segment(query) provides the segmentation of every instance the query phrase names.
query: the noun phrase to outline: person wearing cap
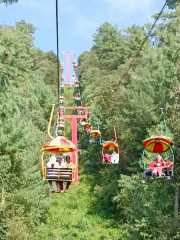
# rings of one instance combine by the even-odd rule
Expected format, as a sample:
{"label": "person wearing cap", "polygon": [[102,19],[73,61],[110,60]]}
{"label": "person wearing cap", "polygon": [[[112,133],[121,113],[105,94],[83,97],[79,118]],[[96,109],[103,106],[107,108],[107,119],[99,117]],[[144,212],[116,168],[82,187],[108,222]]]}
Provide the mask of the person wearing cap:
{"label": "person wearing cap", "polygon": [[[48,163],[47,162],[47,167],[50,168],[59,168],[59,165],[57,161],[56,163],[56,157],[55,156],[51,156]],[[55,191],[53,187],[52,180],[47,181],[49,182],[49,185],[52,193],[56,192]],[[59,193],[59,184],[56,180],[56,183],[57,193]]]}

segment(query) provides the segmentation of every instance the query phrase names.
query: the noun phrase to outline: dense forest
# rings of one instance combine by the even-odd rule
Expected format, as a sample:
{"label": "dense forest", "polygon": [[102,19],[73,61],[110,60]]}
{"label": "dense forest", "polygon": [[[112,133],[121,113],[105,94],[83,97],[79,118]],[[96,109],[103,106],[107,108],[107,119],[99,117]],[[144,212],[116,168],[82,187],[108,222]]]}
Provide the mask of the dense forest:
{"label": "dense forest", "polygon": [[[76,73],[80,83],[83,105],[90,107],[90,117],[93,125],[98,120],[102,134],[103,140],[113,140],[113,126],[116,126],[118,141],[120,148],[120,165],[114,165],[102,164],[101,153],[101,146],[89,146],[88,137],[82,134],[82,128],[78,127],[79,148],[85,150],[79,157],[79,173],[80,183],[72,186],[67,194],[51,194],[47,183],[42,181],[40,160],[41,148],[49,139],[46,132],[50,112],[51,104],[57,102],[57,56],[52,52],[44,52],[34,46],[33,35],[36,30],[33,25],[24,21],[17,22],[15,26],[0,25],[0,145],[0,240],[44,239],[49,240],[103,240],[176,240],[180,239],[179,208],[178,210],[180,159],[180,140],[179,136],[180,124],[179,118],[180,98],[180,1],[168,1],[168,10],[162,13],[145,44],[141,46],[152,24],[138,26],[134,25],[120,30],[107,22],[101,24],[93,36],[93,45],[90,50],[81,54],[78,59],[78,67]],[[154,134],[164,134],[164,127],[159,107],[163,107],[169,136],[173,138],[175,158],[174,175],[169,182],[167,179],[147,180],[147,184],[141,185],[143,168],[141,157],[143,148],[142,141]],[[64,92],[67,106],[73,102],[72,89],[67,87]],[[9,3],[18,2],[11,0],[2,2]],[[67,130],[67,138],[70,137],[70,130]]]}

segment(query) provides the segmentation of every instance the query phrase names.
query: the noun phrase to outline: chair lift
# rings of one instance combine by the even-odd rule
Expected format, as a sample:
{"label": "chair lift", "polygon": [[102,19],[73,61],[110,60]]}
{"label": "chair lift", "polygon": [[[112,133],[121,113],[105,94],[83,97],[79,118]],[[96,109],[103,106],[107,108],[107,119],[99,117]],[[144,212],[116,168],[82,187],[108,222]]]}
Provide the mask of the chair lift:
{"label": "chair lift", "polygon": [[[75,169],[69,168],[54,168],[53,166],[49,167],[48,168],[44,162],[45,152],[47,152],[54,155],[57,154],[57,155],[66,153],[75,152],[76,160],[75,165],[76,167],[77,161],[76,146],[70,141],[65,138],[66,137],[60,136],[58,136],[52,140],[45,145],[42,149],[41,162],[42,168],[42,172],[43,180],[50,181],[74,181],[75,177]],[[51,157],[46,156],[46,160],[47,159]]]}
{"label": "chair lift", "polygon": [[[48,126],[48,134],[51,139],[42,149],[41,161],[42,171],[43,180],[50,181],[74,181],[75,177],[75,169],[69,168],[61,168],[46,167],[44,160],[45,153],[47,152],[50,154],[60,154],[74,152],[76,157],[75,165],[76,167],[77,161],[76,147],[73,143],[62,136],[57,136],[53,138],[50,133],[50,129],[54,111],[55,105],[56,104],[52,104],[52,107],[49,121]],[[62,118],[61,119],[58,112],[58,122],[62,124],[64,121]]]}
{"label": "chair lift", "polygon": [[97,130],[92,130],[92,128],[90,132],[89,139],[90,145],[101,145],[102,135],[101,137],[101,132],[99,130],[99,124],[97,120],[96,122],[97,126]]}
{"label": "chair lift", "polygon": [[62,96],[59,97],[59,102],[62,107],[64,103],[64,97]]}
{"label": "chair lift", "polygon": [[81,97],[80,93],[80,89],[78,89],[78,93],[75,94],[75,101],[77,106],[82,106]]}
{"label": "chair lift", "polygon": [[79,88],[79,81],[75,81],[74,83],[74,87],[77,88]]}
{"label": "chair lift", "polygon": [[83,129],[83,133],[86,135],[89,135],[91,130],[91,124],[87,122],[88,123],[82,123],[83,125],[82,124],[84,131]]}
{"label": "chair lift", "polygon": [[[65,136],[65,120],[64,119],[60,117],[61,118],[58,117],[57,121],[56,132],[56,136]],[[59,112],[58,115],[59,117]]]}
{"label": "chair lift", "polygon": [[60,85],[60,89],[59,89],[61,93],[64,93],[64,85]]}
{"label": "chair lift", "polygon": [[73,68],[76,69],[77,68],[77,64],[76,61],[73,61]]}
{"label": "chair lift", "polygon": [[[167,136],[167,129],[166,122],[164,117],[163,108],[158,108],[162,111],[163,121],[165,129],[165,135],[153,135],[149,138],[144,140],[143,143],[143,148],[142,158],[144,171],[148,169],[147,164],[145,160],[145,152],[148,151],[148,152],[158,154],[163,153],[169,150],[171,153],[171,167],[169,167],[168,163],[162,163],[162,166],[160,163],[160,166],[155,166],[161,168],[161,170],[166,169],[168,168],[171,176],[173,176],[174,168],[174,157],[173,148],[172,150],[173,143],[171,138]],[[156,178],[166,178],[169,176],[165,175],[159,175],[157,174]]]}
{"label": "chair lift", "polygon": [[77,93],[75,96],[75,100],[77,101],[81,101],[81,98],[80,93]]}
{"label": "chair lift", "polygon": [[[113,129],[114,127],[114,136],[115,140],[113,141],[107,141],[103,143],[102,144],[102,152],[101,150],[102,156],[102,162],[104,163],[115,164],[119,164],[119,147],[117,141],[116,129],[114,125]],[[105,150],[107,151],[105,154]],[[113,151],[114,153],[111,152]],[[113,154],[110,154],[111,153]]]}
{"label": "chair lift", "polygon": [[83,115],[84,113],[84,111],[82,110],[77,110],[77,114],[79,115]]}
{"label": "chair lift", "polygon": [[61,74],[61,81],[64,81],[64,74]]}
{"label": "chair lift", "polygon": [[65,70],[64,69],[64,63],[62,62],[61,61],[60,66],[61,71]]}

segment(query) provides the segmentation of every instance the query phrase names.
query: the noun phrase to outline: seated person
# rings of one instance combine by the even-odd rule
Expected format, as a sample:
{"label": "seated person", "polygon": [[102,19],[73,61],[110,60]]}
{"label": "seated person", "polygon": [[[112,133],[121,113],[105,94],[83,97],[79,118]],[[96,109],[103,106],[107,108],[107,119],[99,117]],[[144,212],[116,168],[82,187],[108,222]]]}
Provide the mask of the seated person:
{"label": "seated person", "polygon": [[[56,163],[56,157],[55,156],[51,156],[48,163],[47,162],[47,167],[50,168],[59,168],[59,165],[57,161]],[[52,193],[56,192],[55,191],[53,187],[52,180],[50,180],[49,182],[48,180],[50,188]],[[59,193],[59,184],[57,180],[56,183],[57,193]]]}
{"label": "seated person", "polygon": [[151,177],[151,179],[153,179],[154,173],[153,174],[155,165],[155,160],[151,161],[153,162],[147,163],[150,165],[148,169],[143,172],[143,176],[142,183],[145,183],[146,175],[150,175]]}
{"label": "seated person", "polygon": [[67,166],[65,162],[65,158],[66,157],[62,156],[59,161],[59,166],[62,168],[67,168]]}
{"label": "seated person", "polygon": [[59,164],[56,162],[56,157],[55,156],[51,156],[48,163],[47,162],[47,167],[50,168],[59,168]]}
{"label": "seated person", "polygon": [[86,119],[82,119],[81,123],[80,121],[81,126],[84,126],[86,123]]}
{"label": "seated person", "polygon": [[91,130],[91,128],[86,128],[87,134],[90,134]]}
{"label": "seated person", "polygon": [[91,128],[84,128],[83,132],[85,135],[89,135],[91,131]]}
{"label": "seated person", "polygon": [[116,151],[113,151],[112,155],[111,153],[111,163],[114,164],[118,164],[119,162],[119,155]]}
{"label": "seated person", "polygon": [[81,109],[79,112],[78,110],[78,115],[82,115],[83,113],[83,111]]}
{"label": "seated person", "polygon": [[165,163],[161,155],[158,155],[156,158],[154,169],[154,171],[153,171],[155,175],[159,176],[160,177],[161,177],[163,172],[163,168],[165,165]]}
{"label": "seated person", "polygon": [[81,101],[81,97],[79,93],[77,93],[75,97],[76,102],[77,101]]}
{"label": "seated person", "polygon": [[[73,164],[69,155],[67,155],[66,158],[66,164],[67,168],[73,168],[71,169],[75,170],[75,165]],[[71,183],[71,181],[68,181],[66,185],[66,188],[63,192],[63,181],[59,181],[59,185],[60,185],[61,192],[67,193],[68,190]]]}
{"label": "seated person", "polygon": [[65,126],[64,122],[57,122],[57,127],[60,128],[64,128]]}
{"label": "seated person", "polygon": [[173,169],[173,163],[171,158],[168,158],[166,165],[167,168],[168,166],[169,170],[171,170]]}
{"label": "seated person", "polygon": [[80,97],[75,97],[76,102],[77,101],[81,101],[81,97],[79,96]]}
{"label": "seated person", "polygon": [[163,168],[163,173],[168,177],[166,178],[170,180],[170,177],[171,171],[173,167],[173,163],[171,158],[168,158],[167,163],[165,163],[165,166]]}
{"label": "seated person", "polygon": [[111,163],[111,155],[109,154],[105,154],[104,157],[104,162]]}

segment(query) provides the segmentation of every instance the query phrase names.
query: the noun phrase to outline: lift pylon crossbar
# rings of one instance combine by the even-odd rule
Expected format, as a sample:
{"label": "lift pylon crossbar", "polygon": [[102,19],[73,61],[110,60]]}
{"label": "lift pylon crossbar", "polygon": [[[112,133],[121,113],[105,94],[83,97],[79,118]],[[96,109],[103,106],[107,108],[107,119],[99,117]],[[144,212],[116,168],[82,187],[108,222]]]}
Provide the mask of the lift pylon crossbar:
{"label": "lift pylon crossbar", "polygon": [[[88,109],[89,111],[90,107],[65,107],[61,106],[60,108],[59,106],[60,116],[63,118],[71,125],[72,133],[72,142],[75,144],[76,148],[76,152],[73,152],[72,155],[72,162],[77,165],[76,166],[75,178],[74,183],[78,183],[78,158],[76,161],[76,155],[78,152],[77,134],[77,127],[80,122],[85,118],[88,118]],[[64,110],[84,110],[84,114],[80,115],[66,115],[64,112]],[[71,119],[71,123],[69,120],[67,119]],[[78,121],[79,118],[79,123]]]}

